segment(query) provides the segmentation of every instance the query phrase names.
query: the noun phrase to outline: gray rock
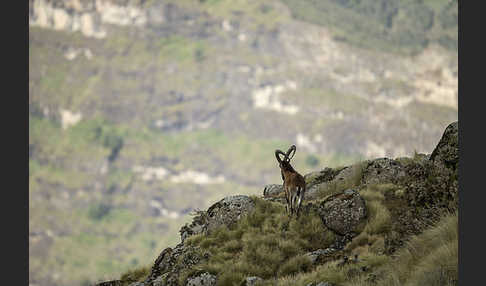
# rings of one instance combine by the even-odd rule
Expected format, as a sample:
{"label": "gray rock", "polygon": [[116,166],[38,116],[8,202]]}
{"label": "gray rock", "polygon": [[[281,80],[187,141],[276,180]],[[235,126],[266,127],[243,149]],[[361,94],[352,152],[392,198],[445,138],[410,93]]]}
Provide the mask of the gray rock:
{"label": "gray rock", "polygon": [[209,233],[216,228],[220,226],[225,225],[229,226],[239,220],[243,216],[250,212],[254,209],[255,205],[254,201],[250,197],[243,195],[236,195],[227,197],[212,205],[207,211],[207,220],[203,230],[205,233]]}
{"label": "gray rock", "polygon": [[246,286],[256,286],[258,282],[262,282],[263,280],[262,278],[254,276],[250,277],[247,277],[245,280]]}
{"label": "gray rock", "polygon": [[365,218],[367,213],[365,204],[365,200],[361,197],[357,191],[349,189],[341,193],[329,197],[322,202],[318,208],[319,214],[324,223],[328,228],[341,235],[345,235],[353,231],[356,226]]}
{"label": "gray rock", "polygon": [[335,169],[326,167],[326,168],[320,171],[312,172],[305,175],[306,184],[308,189],[312,188],[315,185],[333,180],[344,168],[339,168]]}
{"label": "gray rock", "polygon": [[122,285],[122,281],[120,280],[111,280],[113,281],[108,281],[99,283],[94,286],[120,286]]}
{"label": "gray rock", "polygon": [[203,273],[191,278],[187,280],[186,286],[211,286],[216,285],[216,276],[214,275],[212,275],[206,272]]}
{"label": "gray rock", "polygon": [[332,260],[332,254],[334,254],[337,250],[333,248],[327,248],[325,249],[319,249],[315,251],[306,253],[305,255],[311,260],[312,264],[315,264],[325,262],[329,259]]}
{"label": "gray rock", "polygon": [[277,196],[284,191],[282,185],[274,184],[269,184],[264,187],[263,196],[266,197],[273,197]]}
{"label": "gray rock", "polygon": [[179,286],[179,274],[184,271],[193,267],[197,264],[206,261],[209,257],[209,255],[200,253],[197,248],[185,245],[182,243],[173,248],[166,248],[155,261],[148,279],[144,282],[148,285],[152,285],[153,282],[157,280],[159,285],[170,286]]}
{"label": "gray rock", "polygon": [[323,194],[332,193],[334,189],[338,188],[340,189],[353,186],[359,184],[362,178],[362,174],[363,164],[359,163],[354,165],[344,167],[336,169],[327,168],[317,174],[311,175],[313,173],[306,175],[310,181],[307,187],[306,194],[306,200],[314,200],[320,198]]}
{"label": "gray rock", "polygon": [[243,195],[237,195],[226,197],[209,207],[207,211],[200,211],[190,224],[186,224],[180,229],[181,241],[183,242],[191,235],[202,233],[207,234],[216,228],[223,225],[229,226],[239,220],[244,215],[253,210],[255,204],[250,197]]}
{"label": "gray rock", "polygon": [[152,286],[164,286],[163,282],[165,277],[164,275],[158,277],[152,281]]}
{"label": "gray rock", "polygon": [[363,171],[363,183],[368,184],[396,183],[405,177],[406,177],[406,173],[405,169],[399,161],[387,158],[380,158],[376,159],[367,161]]}
{"label": "gray rock", "polygon": [[450,124],[445,130],[438,144],[430,156],[430,160],[438,164],[443,164],[450,168],[456,169],[459,161],[459,156],[458,133],[458,121],[457,121]]}
{"label": "gray rock", "polygon": [[322,281],[318,283],[314,282],[308,284],[305,286],[334,286],[334,284],[327,282]]}

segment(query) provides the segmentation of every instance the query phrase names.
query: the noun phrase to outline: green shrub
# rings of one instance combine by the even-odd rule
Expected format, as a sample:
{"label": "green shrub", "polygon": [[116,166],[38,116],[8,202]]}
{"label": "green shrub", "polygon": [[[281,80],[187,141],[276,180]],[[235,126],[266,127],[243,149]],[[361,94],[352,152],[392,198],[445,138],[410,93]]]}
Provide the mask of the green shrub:
{"label": "green shrub", "polygon": [[103,203],[98,203],[91,206],[90,207],[88,211],[88,216],[93,220],[99,220],[101,219],[109,213],[111,209],[111,206],[107,204],[102,202]]}
{"label": "green shrub", "polygon": [[197,268],[218,275],[218,285],[238,285],[245,276],[258,276],[264,279],[269,279],[310,270],[311,264],[308,258],[302,255],[306,252],[328,247],[335,239],[334,234],[326,228],[317,214],[313,213],[302,213],[298,219],[289,217],[282,204],[266,201],[256,197],[251,197],[255,202],[255,208],[253,212],[245,216],[229,228],[225,226],[219,228],[208,235],[198,235],[188,238],[185,243],[189,245],[202,248],[211,254],[208,261],[201,264]]}

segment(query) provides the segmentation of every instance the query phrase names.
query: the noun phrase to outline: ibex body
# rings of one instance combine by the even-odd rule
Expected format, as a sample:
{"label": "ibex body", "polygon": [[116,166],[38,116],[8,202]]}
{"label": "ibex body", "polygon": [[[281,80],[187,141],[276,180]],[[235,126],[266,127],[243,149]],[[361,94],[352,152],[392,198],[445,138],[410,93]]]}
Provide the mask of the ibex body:
{"label": "ibex body", "polygon": [[[303,200],[306,188],[304,177],[297,172],[291,165],[290,162],[291,158],[295,155],[296,147],[297,146],[293,145],[288,149],[287,154],[278,149],[275,151],[275,155],[279,164],[283,181],[283,186],[285,193],[287,204],[287,212],[290,208],[290,214],[291,216],[295,211],[298,217],[299,212],[302,201]],[[283,160],[279,157],[280,154],[284,156]],[[291,152],[292,156],[290,157]]]}

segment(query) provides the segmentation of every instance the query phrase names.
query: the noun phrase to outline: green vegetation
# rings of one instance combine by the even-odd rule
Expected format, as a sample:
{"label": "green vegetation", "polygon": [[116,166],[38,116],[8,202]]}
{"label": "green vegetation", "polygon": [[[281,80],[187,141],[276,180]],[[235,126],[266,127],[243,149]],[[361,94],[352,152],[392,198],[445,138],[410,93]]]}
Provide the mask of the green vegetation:
{"label": "green vegetation", "polygon": [[[260,194],[264,183],[282,183],[273,153],[273,149],[289,147],[292,127],[284,137],[265,134],[276,123],[291,126],[309,136],[333,134],[332,129],[340,128],[344,120],[318,116],[323,111],[340,111],[358,117],[369,111],[384,112],[386,106],[371,106],[371,102],[347,92],[323,88],[321,76],[311,77],[292,65],[300,62],[300,57],[282,57],[272,45],[293,34],[282,33],[282,29],[293,28],[285,2],[297,19],[328,26],[337,39],[369,49],[411,53],[435,41],[453,52],[457,50],[457,4],[446,5],[444,1],[393,1],[383,6],[383,1],[210,0],[168,0],[174,4],[200,15],[186,22],[194,26],[176,25],[165,30],[110,26],[106,39],[89,38],[77,33],[29,27],[29,187],[30,275],[37,280],[57,278],[55,285],[75,284],[80,281],[89,286],[95,280],[110,280],[127,270],[150,264],[161,249],[179,242],[178,229],[191,219],[186,211],[196,208],[203,209],[225,196],[235,194]],[[257,236],[261,245],[254,245],[246,235],[230,237],[221,255],[213,257],[205,267],[213,271],[222,271],[221,262],[225,255],[241,254],[241,264],[236,263],[232,271],[223,271],[223,281],[238,281],[247,269],[293,282],[293,274],[312,270],[302,252],[326,244],[331,237],[317,239],[315,232],[296,234],[296,228],[318,226],[315,216],[307,222],[292,222],[287,225],[279,207],[271,205],[267,218],[250,217],[240,227]],[[256,77],[257,83],[279,83],[288,79],[298,83],[298,90],[282,93],[281,98],[315,110],[299,117],[256,111],[250,106],[235,106],[236,95],[250,93],[254,85],[241,84]],[[329,153],[316,154],[300,149],[292,164],[302,175],[316,170],[316,166],[331,167],[348,165],[360,159],[358,154]],[[162,167],[175,174],[189,170],[199,170],[211,176],[222,175],[226,181],[212,186],[144,178],[142,172],[135,171],[138,166],[155,168]],[[389,218],[381,198],[370,199],[370,226],[363,226],[363,235],[376,251],[383,245],[382,236],[389,229]],[[440,126],[456,118],[457,110],[412,102],[404,111],[420,121]],[[354,178],[321,189],[322,198],[357,185],[361,177],[358,168]],[[64,130],[61,126],[61,109],[82,113],[82,120]],[[383,88],[404,93],[411,92],[407,82],[391,80],[383,83]],[[278,263],[279,267],[254,269],[248,265],[260,259]],[[91,51],[92,58],[81,52],[72,61],[65,58],[67,48]],[[218,113],[231,110],[232,125],[221,127]],[[216,120],[218,128],[197,129],[201,119]],[[271,229],[272,223],[287,230],[267,235],[263,230]],[[350,71],[345,62],[333,71],[346,76]],[[266,257],[251,257],[248,253],[255,250],[272,253]],[[226,19],[233,27],[232,32],[222,31],[221,24]],[[256,134],[248,132],[268,120],[268,125]],[[138,280],[144,272],[142,268],[127,276]],[[202,238],[207,252],[218,247]],[[411,128],[415,123],[400,121],[401,127]],[[382,257],[375,253],[369,257],[378,261]],[[157,1],[144,1],[147,7]],[[243,41],[236,38],[243,34],[247,38]],[[297,47],[285,47],[287,53]],[[281,233],[295,233],[287,238]],[[273,123],[267,118],[279,118]]]}
{"label": "green vegetation", "polygon": [[253,197],[256,203],[256,209],[229,228],[224,226],[207,235],[195,235],[185,240],[186,247],[192,247],[201,255],[207,254],[209,259],[181,273],[178,280],[182,285],[187,278],[206,271],[218,276],[218,285],[240,285],[245,277],[257,276],[266,280],[258,285],[305,285],[321,281],[325,281],[339,285],[457,285],[457,213],[443,216],[441,220],[425,229],[421,234],[414,236],[392,257],[384,253],[385,238],[390,234],[392,222],[389,207],[385,201],[385,196],[400,191],[400,187],[392,184],[379,184],[366,187],[359,192],[365,200],[368,210],[367,220],[357,229],[359,234],[345,247],[344,252],[351,256],[358,255],[358,260],[351,263],[341,264],[340,259],[314,266],[303,253],[328,246],[334,239],[332,232],[324,227],[319,217],[313,213],[305,214],[298,219],[290,220],[285,213],[283,205],[266,201]]}
{"label": "green vegetation", "polygon": [[147,278],[150,273],[150,267],[146,266],[138,268],[137,268],[133,270],[130,270],[122,274],[120,279],[122,282],[122,286],[126,286],[134,282],[140,282]]}
{"label": "green vegetation", "polygon": [[389,274],[377,285],[457,285],[458,277],[458,214],[454,213],[442,217],[441,221],[434,226],[426,230],[421,234],[412,238],[397,254],[397,259],[385,267],[384,271]]}
{"label": "green vegetation", "polygon": [[375,50],[408,54],[420,51],[428,45],[435,42],[452,51],[457,51],[458,36],[458,10],[457,1],[448,1],[444,0],[430,1],[409,0],[405,1],[393,0],[367,0],[359,1],[337,0],[316,1],[312,0],[282,0],[290,9],[295,18],[331,28],[335,38],[353,45]]}
{"label": "green vegetation", "polygon": [[[310,269],[311,265],[310,260],[302,254],[304,253],[329,246],[334,240],[334,234],[325,228],[317,214],[309,214],[298,219],[289,219],[283,205],[252,197],[257,206],[254,211],[229,228],[225,226],[206,236],[198,234],[187,239],[186,245],[197,246],[211,254],[208,261],[198,266],[197,269],[207,271],[214,274],[218,274],[218,285],[232,285],[240,283],[245,276],[258,276],[266,279],[294,274]],[[196,270],[192,270],[181,276],[181,283]]]}

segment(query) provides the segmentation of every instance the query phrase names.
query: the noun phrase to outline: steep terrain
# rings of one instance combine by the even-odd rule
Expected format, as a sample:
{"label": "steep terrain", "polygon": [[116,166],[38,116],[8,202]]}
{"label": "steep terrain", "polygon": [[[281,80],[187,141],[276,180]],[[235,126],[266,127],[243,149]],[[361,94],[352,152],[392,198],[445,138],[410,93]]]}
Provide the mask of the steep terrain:
{"label": "steep terrain", "polygon": [[200,211],[191,223],[181,228],[181,241],[177,246],[164,249],[151,266],[127,272],[118,280],[97,284],[102,285],[158,286],[170,285],[457,285],[458,209],[458,122],[454,122],[447,127],[441,140],[431,155],[418,154],[413,158],[367,160],[354,165],[332,170],[328,169],[306,175],[306,182],[310,193],[303,206],[302,214],[298,218],[288,216],[283,205],[281,186],[265,187],[263,199],[256,196],[251,197],[240,195],[227,197],[213,205],[206,211]]}
{"label": "steep terrain", "polygon": [[299,149],[293,165],[303,174],[326,167],[333,168],[376,157],[394,158],[418,153],[430,153],[448,123],[457,119],[457,1],[413,1],[201,0],[134,1],[122,0],[29,0],[29,284],[39,286],[75,284],[89,285],[96,279],[108,280],[129,269],[150,263],[154,253],[177,243],[179,226],[190,221],[193,211],[207,208],[223,197],[236,194],[257,195],[263,185],[281,182],[272,151],[296,143]]}

